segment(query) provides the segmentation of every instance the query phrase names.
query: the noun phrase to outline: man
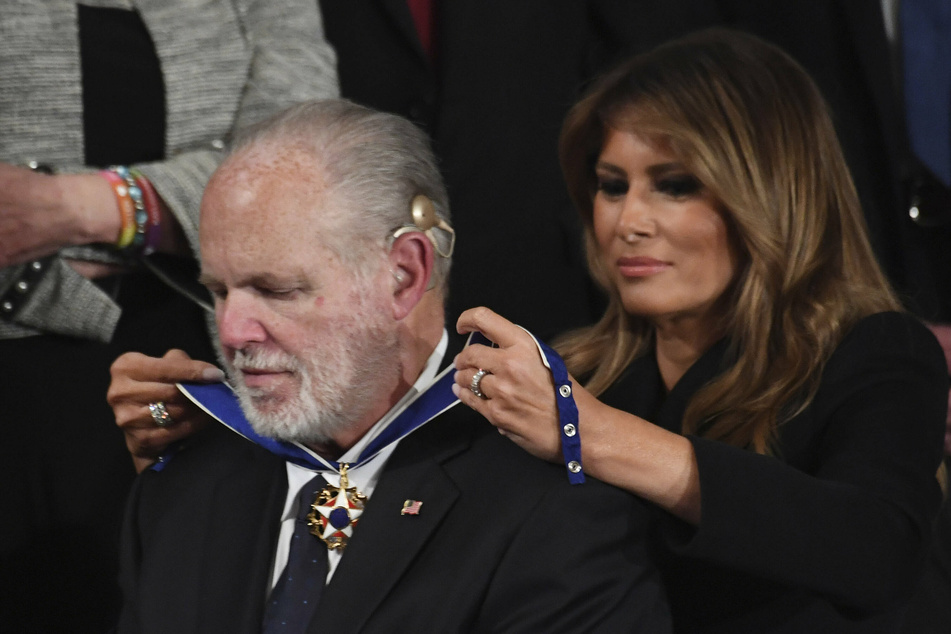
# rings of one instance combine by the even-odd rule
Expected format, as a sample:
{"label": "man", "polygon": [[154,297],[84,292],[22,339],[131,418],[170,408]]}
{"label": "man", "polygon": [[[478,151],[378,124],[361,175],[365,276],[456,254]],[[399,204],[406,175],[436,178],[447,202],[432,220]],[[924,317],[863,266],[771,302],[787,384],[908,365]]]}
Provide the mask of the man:
{"label": "man", "polygon": [[[131,496],[123,541],[124,610],[118,631],[164,632],[269,631],[301,578],[299,549],[322,545],[312,559],[321,581],[294,604],[304,612],[288,619],[287,631],[355,632],[446,631],[669,631],[669,620],[659,580],[646,554],[647,510],[640,501],[594,481],[572,487],[563,468],[531,459],[467,407],[455,407],[400,439],[379,444],[405,418],[394,416],[452,360],[442,318],[452,241],[446,196],[424,136],[408,121],[339,100],[303,104],[247,132],[213,177],[203,198],[200,233],[203,280],[215,297],[221,356],[254,433],[304,452],[308,467],[283,459],[215,424],[192,436],[161,469],[142,473]],[[148,443],[161,446],[201,425],[202,415],[176,392],[171,382],[215,378],[213,367],[173,352],[160,359],[128,354],[115,362],[109,398],[120,425],[134,435],[154,419],[174,425],[134,437],[141,468]],[[300,535],[299,508],[334,547],[328,552],[313,534]],[[313,483],[314,472],[320,472],[327,482]]]}

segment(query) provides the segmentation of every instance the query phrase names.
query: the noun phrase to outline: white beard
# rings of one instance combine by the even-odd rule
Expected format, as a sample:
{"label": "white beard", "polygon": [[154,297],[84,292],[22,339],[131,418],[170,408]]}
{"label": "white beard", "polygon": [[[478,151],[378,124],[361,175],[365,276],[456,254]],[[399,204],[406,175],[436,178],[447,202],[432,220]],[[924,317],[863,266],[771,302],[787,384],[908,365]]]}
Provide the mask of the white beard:
{"label": "white beard", "polygon": [[[256,433],[266,437],[305,444],[323,444],[333,441],[341,431],[348,429],[362,418],[380,399],[380,386],[391,385],[390,377],[401,374],[396,328],[385,323],[379,309],[373,310],[362,300],[357,307],[337,323],[327,324],[326,333],[319,338],[319,343],[291,354],[277,349],[253,346],[237,351],[226,369],[244,412]],[[255,369],[272,371],[288,371],[298,382],[297,392],[293,397],[282,398],[262,388],[250,388],[245,383],[241,369]]]}

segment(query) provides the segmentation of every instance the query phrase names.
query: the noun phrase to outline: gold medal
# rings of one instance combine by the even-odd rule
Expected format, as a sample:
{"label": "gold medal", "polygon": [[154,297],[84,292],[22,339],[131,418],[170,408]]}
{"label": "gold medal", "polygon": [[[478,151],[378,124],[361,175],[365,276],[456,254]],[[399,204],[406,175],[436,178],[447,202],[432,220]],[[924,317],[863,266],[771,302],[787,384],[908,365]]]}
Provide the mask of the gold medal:
{"label": "gold medal", "polygon": [[307,517],[308,525],[310,532],[321,539],[330,550],[344,550],[362,514],[367,497],[354,487],[350,487],[347,474],[348,466],[345,462],[340,465],[340,487],[328,484],[320,491]]}

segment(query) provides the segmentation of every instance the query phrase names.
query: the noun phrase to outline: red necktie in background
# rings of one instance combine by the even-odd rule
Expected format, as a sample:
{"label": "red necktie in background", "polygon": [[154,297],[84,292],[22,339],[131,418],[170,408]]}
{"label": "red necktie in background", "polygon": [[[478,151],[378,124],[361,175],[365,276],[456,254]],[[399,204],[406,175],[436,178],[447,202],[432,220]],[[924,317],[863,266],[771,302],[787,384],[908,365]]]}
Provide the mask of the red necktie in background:
{"label": "red necktie in background", "polygon": [[432,60],[434,58],[433,23],[433,8],[434,0],[406,0],[415,23],[418,35],[423,49]]}

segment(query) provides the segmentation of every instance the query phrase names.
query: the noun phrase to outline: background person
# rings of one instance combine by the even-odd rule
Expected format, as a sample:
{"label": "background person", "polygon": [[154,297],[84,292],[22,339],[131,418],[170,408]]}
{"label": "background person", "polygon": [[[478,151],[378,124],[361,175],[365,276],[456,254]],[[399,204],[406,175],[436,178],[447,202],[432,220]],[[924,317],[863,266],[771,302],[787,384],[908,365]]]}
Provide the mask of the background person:
{"label": "background person", "polygon": [[[4,483],[0,497],[0,619],[10,632],[104,631],[114,622],[119,602],[116,547],[122,507],[134,473],[105,398],[111,361],[128,349],[158,354],[174,346],[201,358],[214,359],[202,310],[142,267],[144,251],[155,249],[148,262],[173,278],[194,278],[199,198],[233,131],[297,101],[337,94],[333,53],[322,38],[320,16],[311,0],[265,1],[28,0],[4,3],[0,16],[0,366],[0,421],[4,430],[0,475]],[[140,243],[127,182],[96,173],[115,164],[136,168],[145,201],[147,240]],[[32,161],[50,167],[54,175],[33,172],[24,167]]]}
{"label": "background person", "polygon": [[[592,475],[650,500],[660,508],[659,552],[677,631],[896,631],[929,542],[930,523],[942,498],[935,475],[940,461],[948,383],[942,351],[922,324],[901,312],[865,238],[860,207],[825,106],[814,84],[800,67],[777,48],[740,33],[712,32],[686,38],[629,61],[601,80],[570,114],[562,135],[562,161],[569,188],[585,222],[590,271],[611,296],[607,312],[598,324],[565,337],[559,345],[571,372],[587,386],[576,386],[584,469]],[[558,461],[561,447],[550,381],[524,332],[482,307],[461,316],[459,331],[480,330],[502,348],[470,347],[457,357],[456,393],[513,440],[537,456]],[[479,385],[487,401],[467,390],[479,368],[488,372]]]}

